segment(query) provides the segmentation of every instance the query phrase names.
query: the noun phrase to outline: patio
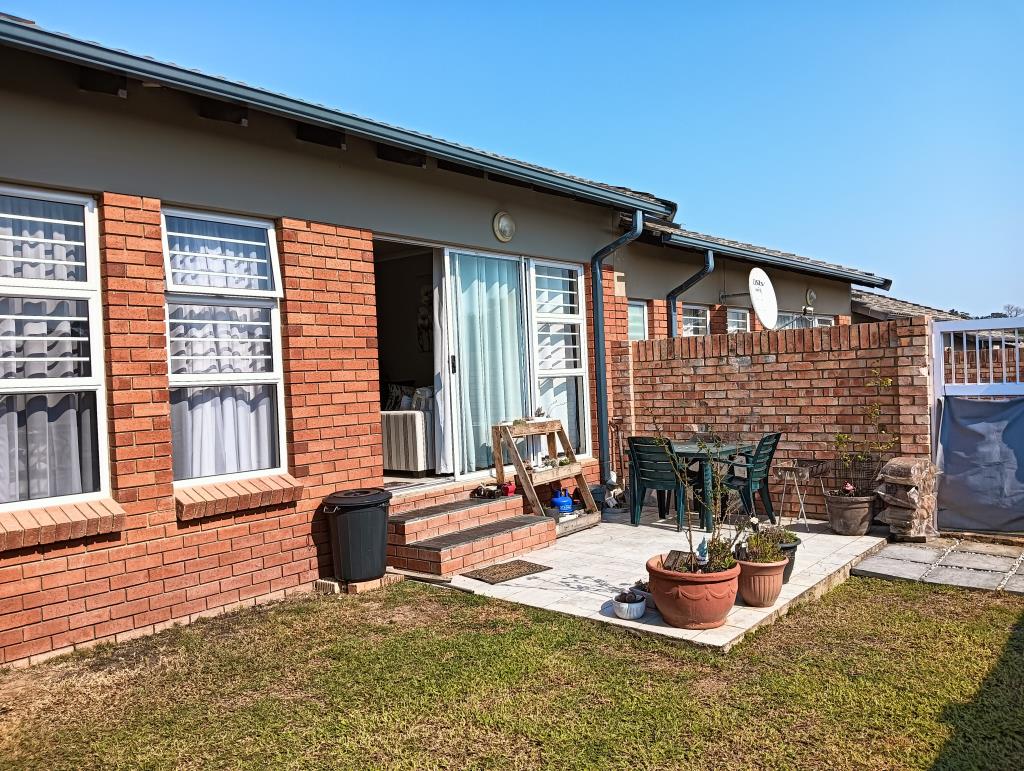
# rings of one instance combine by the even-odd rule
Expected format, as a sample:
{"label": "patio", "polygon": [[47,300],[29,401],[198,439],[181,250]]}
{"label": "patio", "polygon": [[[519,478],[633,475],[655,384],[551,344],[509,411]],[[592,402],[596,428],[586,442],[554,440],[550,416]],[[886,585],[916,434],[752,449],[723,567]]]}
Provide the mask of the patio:
{"label": "patio", "polygon": [[[552,568],[546,571],[493,585],[462,576],[454,576],[453,585],[482,595],[613,624],[727,651],[740,642],[747,633],[780,617],[795,603],[815,599],[846,579],[855,565],[886,545],[887,528],[876,528],[864,537],[836,536],[825,523],[812,521],[806,526],[785,518],[782,522],[799,534],[803,542],[797,552],[793,575],[775,604],[768,608],[745,607],[739,598],[722,627],[706,630],[685,630],[666,625],[657,610],[649,607],[644,617],[636,621],[619,620],[612,611],[611,596],[647,577],[645,566],[648,557],[675,549],[688,550],[687,534],[676,531],[673,519],[659,520],[655,506],[647,506],[639,527],[630,526],[628,513],[605,514],[600,526],[561,538],[554,545],[525,555],[526,560]],[[704,531],[694,530],[694,543],[698,543]]]}

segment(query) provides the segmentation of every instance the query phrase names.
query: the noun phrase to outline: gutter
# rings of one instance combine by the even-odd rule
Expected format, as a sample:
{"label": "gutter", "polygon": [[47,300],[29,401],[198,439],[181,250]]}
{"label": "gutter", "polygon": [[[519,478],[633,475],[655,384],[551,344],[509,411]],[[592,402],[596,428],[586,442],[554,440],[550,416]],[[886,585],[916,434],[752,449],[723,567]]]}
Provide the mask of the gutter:
{"label": "gutter", "polygon": [[677,206],[669,201],[648,199],[579,179],[564,176],[516,161],[375,121],[177,66],[0,18],[0,44],[87,67],[116,72],[139,80],[156,83],[187,92],[222,101],[245,104],[257,110],[283,117],[347,132],[363,138],[407,149],[437,158],[490,172],[591,202],[627,211],[639,210],[648,216],[674,218]]}
{"label": "gutter", "polygon": [[708,249],[705,254],[705,262],[703,267],[666,295],[669,337],[674,338],[678,336],[677,325],[677,303],[679,296],[711,274],[715,270],[714,250]]}
{"label": "gutter", "polygon": [[611,471],[608,422],[608,403],[606,369],[606,346],[604,315],[602,262],[610,255],[622,247],[634,241],[644,232],[644,212],[637,208],[634,213],[631,229],[595,253],[590,260],[593,317],[594,323],[595,377],[596,384],[598,436],[601,483],[606,484],[610,481]]}
{"label": "gutter", "polygon": [[671,233],[663,236],[662,244],[704,250],[713,250],[721,256],[734,257],[764,265],[777,267],[792,271],[824,277],[852,284],[886,290],[891,289],[892,279],[871,275],[858,271],[794,260],[781,255],[773,255],[732,246],[726,246],[712,241]]}

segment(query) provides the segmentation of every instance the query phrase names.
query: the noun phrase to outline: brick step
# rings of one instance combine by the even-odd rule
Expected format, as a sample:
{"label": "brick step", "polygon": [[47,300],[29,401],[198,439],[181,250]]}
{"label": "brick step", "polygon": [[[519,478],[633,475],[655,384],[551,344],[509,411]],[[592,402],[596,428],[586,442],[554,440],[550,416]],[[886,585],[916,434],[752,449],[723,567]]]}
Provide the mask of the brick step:
{"label": "brick step", "polygon": [[456,501],[428,506],[390,515],[388,521],[388,544],[404,545],[446,534],[464,530],[522,514],[525,500],[519,495],[493,499],[464,498]]}
{"label": "brick step", "polygon": [[457,573],[531,551],[554,543],[556,537],[554,519],[531,515],[517,515],[474,527],[437,536],[405,545],[388,544],[388,563],[393,567],[438,575]]}

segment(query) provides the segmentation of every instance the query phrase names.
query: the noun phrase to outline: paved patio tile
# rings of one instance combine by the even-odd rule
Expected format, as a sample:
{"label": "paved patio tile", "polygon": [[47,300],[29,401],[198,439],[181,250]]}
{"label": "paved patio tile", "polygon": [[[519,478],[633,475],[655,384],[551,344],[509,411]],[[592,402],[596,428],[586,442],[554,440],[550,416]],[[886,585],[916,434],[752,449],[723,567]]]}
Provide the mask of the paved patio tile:
{"label": "paved patio tile", "polygon": [[1014,575],[1009,579],[1004,587],[1004,590],[1011,593],[1024,595],[1024,575]]}
{"label": "paved patio tile", "polygon": [[907,544],[891,544],[882,549],[881,555],[889,559],[903,560],[928,564],[933,564],[941,558],[945,550],[933,548],[929,546],[918,546]]}
{"label": "paved patio tile", "polygon": [[988,589],[993,590],[997,588],[1005,576],[1005,573],[940,566],[933,569],[923,580],[927,583],[942,584],[969,588]]}
{"label": "paved patio tile", "polygon": [[1008,557],[970,552],[953,551],[944,557],[939,564],[943,566],[947,566],[1008,573],[1015,566],[1016,560]]}
{"label": "paved patio tile", "polygon": [[900,559],[892,559],[887,556],[890,546],[881,551],[878,555],[867,558],[853,568],[853,574],[858,576],[887,579],[891,578],[917,581],[921,579],[931,566],[930,564]]}
{"label": "paved patio tile", "polygon": [[958,552],[963,551],[1018,559],[1024,552],[1024,547],[1004,544],[969,541],[962,541],[954,550]]}

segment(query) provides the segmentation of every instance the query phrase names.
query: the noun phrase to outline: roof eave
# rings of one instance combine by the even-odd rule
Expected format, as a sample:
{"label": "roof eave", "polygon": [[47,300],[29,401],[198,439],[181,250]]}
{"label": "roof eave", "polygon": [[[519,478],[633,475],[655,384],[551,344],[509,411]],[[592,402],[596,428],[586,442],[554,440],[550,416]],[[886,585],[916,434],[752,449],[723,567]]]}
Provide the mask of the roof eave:
{"label": "roof eave", "polygon": [[345,131],[370,140],[382,142],[515,179],[537,186],[624,211],[640,210],[649,216],[673,218],[676,212],[677,206],[669,201],[653,201],[531,168],[509,159],[502,159],[408,131],[256,88],[54,33],[35,27],[0,19],[0,42],[16,48],[89,67],[114,71],[136,79],[153,82],[195,94],[226,101],[242,103],[264,112]]}
{"label": "roof eave", "polygon": [[822,266],[788,258],[782,255],[773,255],[731,246],[724,246],[716,242],[673,233],[663,234],[663,242],[670,245],[694,249],[711,250],[720,255],[745,260],[807,274],[820,276],[856,285],[887,290],[891,288],[892,283],[891,279],[854,270],[845,269],[840,266]]}

